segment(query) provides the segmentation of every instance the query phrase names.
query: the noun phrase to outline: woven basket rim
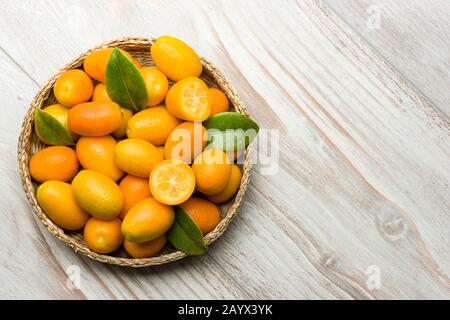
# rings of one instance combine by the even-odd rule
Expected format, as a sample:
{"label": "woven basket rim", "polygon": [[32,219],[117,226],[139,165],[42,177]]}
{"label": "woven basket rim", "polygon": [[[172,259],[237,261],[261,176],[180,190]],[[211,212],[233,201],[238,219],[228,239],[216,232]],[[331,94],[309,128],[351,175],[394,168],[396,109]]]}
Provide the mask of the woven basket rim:
{"label": "woven basket rim", "polygon": [[[37,203],[34,186],[29,171],[28,164],[31,153],[31,138],[35,134],[33,129],[34,117],[34,110],[42,107],[50,95],[56,80],[64,71],[79,67],[86,56],[93,51],[109,47],[118,47],[133,51],[148,50],[155,40],[154,38],[134,37],[125,37],[105,42],[88,50],[63,67],[52,77],[47,82],[38,92],[30,104],[24,118],[18,141],[18,152],[19,170],[23,187],[30,205],[34,213],[51,234],[62,241],[78,253],[100,262],[122,266],[133,267],[144,267],[164,264],[188,257],[184,252],[176,251],[149,258],[137,259],[100,254],[93,252],[81,241],[75,238],[51,221]],[[251,145],[245,150],[245,159],[243,165],[241,184],[235,197],[228,201],[234,201],[227,209],[225,214],[216,228],[205,236],[205,243],[209,245],[218,239],[225,231],[238,212],[249,183],[252,167],[251,150]],[[215,84],[224,91],[236,111],[248,115],[247,109],[232,86],[219,70],[206,58],[201,57],[205,73],[213,79]]]}

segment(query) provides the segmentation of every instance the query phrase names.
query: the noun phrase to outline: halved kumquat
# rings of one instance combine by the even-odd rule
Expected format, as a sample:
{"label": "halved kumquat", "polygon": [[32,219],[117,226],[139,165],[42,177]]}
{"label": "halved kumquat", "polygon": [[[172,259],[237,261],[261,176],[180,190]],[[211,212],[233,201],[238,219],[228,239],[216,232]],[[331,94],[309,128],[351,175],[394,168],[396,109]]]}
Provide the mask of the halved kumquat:
{"label": "halved kumquat", "polygon": [[156,200],[167,205],[177,205],[187,200],[192,194],[195,188],[195,177],[192,168],[181,160],[172,159],[170,160],[166,160],[159,163],[153,168],[149,180],[151,193]]}
{"label": "halved kumquat", "polygon": [[200,79],[195,77],[189,77],[174,84],[168,91],[165,102],[168,110],[171,113],[176,117],[188,121],[204,121],[211,115],[211,102],[207,85]]}

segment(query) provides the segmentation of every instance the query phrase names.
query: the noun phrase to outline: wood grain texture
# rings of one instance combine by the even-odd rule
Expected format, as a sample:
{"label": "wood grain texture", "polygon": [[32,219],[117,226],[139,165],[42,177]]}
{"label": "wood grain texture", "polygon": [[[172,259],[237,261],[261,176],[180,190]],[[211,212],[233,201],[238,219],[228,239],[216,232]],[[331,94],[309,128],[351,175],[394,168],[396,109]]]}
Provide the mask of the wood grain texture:
{"label": "wood grain texture", "polygon": [[[287,1],[281,5],[276,1],[77,1],[70,5],[54,1],[22,1],[2,0],[0,16],[0,85],[3,96],[0,123],[1,182],[3,222],[0,226],[2,245],[0,257],[0,296],[6,298],[98,298],[102,299],[173,298],[289,298],[367,299],[396,298],[450,298],[449,214],[450,208],[450,125],[439,100],[448,104],[448,96],[436,92],[448,90],[448,84],[437,81],[418,88],[427,94],[426,98],[407,82],[346,23],[320,1]],[[23,114],[39,87],[63,65],[88,48],[101,42],[122,36],[157,36],[170,33],[187,41],[202,55],[213,61],[237,89],[252,115],[263,128],[278,128],[280,133],[280,161],[277,175],[262,175],[257,165],[241,212],[221,239],[211,246],[208,254],[160,267],[137,270],[103,265],[79,256],[48,234],[31,212],[21,189],[15,148]],[[81,290],[70,290],[67,285],[67,267],[77,264],[81,271]],[[367,268],[374,265],[381,270],[381,288],[372,290],[367,287]],[[442,79],[449,79],[448,69],[437,60],[432,60],[443,73]],[[424,6],[424,13],[440,19]],[[433,79],[437,74],[422,72]]]}
{"label": "wood grain texture", "polygon": [[[342,18],[388,61],[438,108],[449,117],[450,115],[450,92],[449,88],[450,80],[450,29],[450,20],[448,16],[450,9],[450,1],[398,0],[394,1],[384,0],[325,0],[324,2]],[[368,27],[368,19],[375,11],[379,10],[380,17],[379,28]]]}

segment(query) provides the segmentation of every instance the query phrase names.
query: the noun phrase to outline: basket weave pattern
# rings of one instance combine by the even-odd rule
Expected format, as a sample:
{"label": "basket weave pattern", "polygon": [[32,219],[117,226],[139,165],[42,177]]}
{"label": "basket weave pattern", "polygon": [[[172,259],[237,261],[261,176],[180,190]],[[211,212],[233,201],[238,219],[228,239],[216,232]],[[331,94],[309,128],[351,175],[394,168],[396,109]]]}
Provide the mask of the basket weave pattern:
{"label": "basket weave pattern", "polygon": [[[18,144],[18,156],[20,173],[24,189],[30,204],[40,221],[46,226],[50,233],[70,246],[74,251],[101,262],[131,267],[143,267],[163,264],[183,258],[187,255],[167,245],[158,256],[149,258],[135,259],[126,256],[122,251],[113,256],[95,253],[88,248],[84,242],[82,232],[67,232],[53,223],[42,210],[36,200],[36,183],[32,181],[28,166],[30,157],[45,147],[37,138],[34,131],[34,112],[36,108],[41,108],[57,102],[53,95],[53,87],[55,82],[62,73],[67,70],[81,67],[86,56],[93,51],[109,47],[119,47],[129,52],[144,66],[154,65],[148,52],[155,39],[141,38],[122,38],[105,43],[86,52],[67,65],[48,81],[45,86],[41,88],[33,100],[24,118]],[[208,246],[222,235],[238,211],[248,185],[252,166],[251,155],[251,145],[245,151],[245,159],[241,168],[243,175],[237,195],[221,206],[221,220],[215,229],[205,236],[205,242]],[[210,86],[217,87],[224,91],[230,101],[230,107],[236,111],[248,115],[247,110],[232,87],[220,72],[206,58],[201,58],[204,69],[201,78]]]}

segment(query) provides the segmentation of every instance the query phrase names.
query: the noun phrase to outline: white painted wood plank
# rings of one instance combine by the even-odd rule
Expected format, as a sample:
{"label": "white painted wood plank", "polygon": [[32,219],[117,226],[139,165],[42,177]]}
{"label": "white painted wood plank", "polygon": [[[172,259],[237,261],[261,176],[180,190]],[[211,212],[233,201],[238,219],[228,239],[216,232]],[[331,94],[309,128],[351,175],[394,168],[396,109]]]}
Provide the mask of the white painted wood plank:
{"label": "white painted wood plank", "polygon": [[[7,92],[0,125],[5,166],[1,169],[8,178],[2,181],[2,210],[8,218],[1,236],[5,243],[0,259],[8,271],[0,274],[0,295],[9,297],[120,298],[449,298],[449,198],[450,164],[448,120],[408,86],[344,24],[320,2],[288,1],[284,7],[273,1],[223,1],[205,2],[157,1],[103,2],[79,1],[72,6],[52,1],[9,1],[3,1],[0,23],[0,43],[3,50],[0,86]],[[22,117],[37,88],[62,66],[87,48],[119,36],[134,35],[156,36],[170,33],[185,40],[220,68],[240,93],[254,118],[265,128],[278,128],[280,132],[280,170],[275,176],[264,176],[256,171],[240,214],[223,237],[213,245],[207,255],[156,268],[135,270],[103,265],[78,256],[58,240],[52,238],[32,215],[21,190],[15,157],[15,147]],[[72,264],[79,265],[82,273],[82,287],[80,291],[67,290],[65,269]],[[373,264],[381,269],[381,289],[368,290],[366,269]],[[16,250],[13,239],[20,239],[22,246]],[[29,252],[35,253],[29,263]],[[22,33],[13,33],[20,26]]]}
{"label": "white painted wood plank", "polygon": [[[325,0],[324,2],[341,17],[407,79],[426,96],[430,99],[433,104],[448,116],[450,116],[450,29],[450,2],[446,0],[398,0],[394,1],[384,0]],[[367,20],[377,16],[379,11],[379,28],[370,24]]]}

